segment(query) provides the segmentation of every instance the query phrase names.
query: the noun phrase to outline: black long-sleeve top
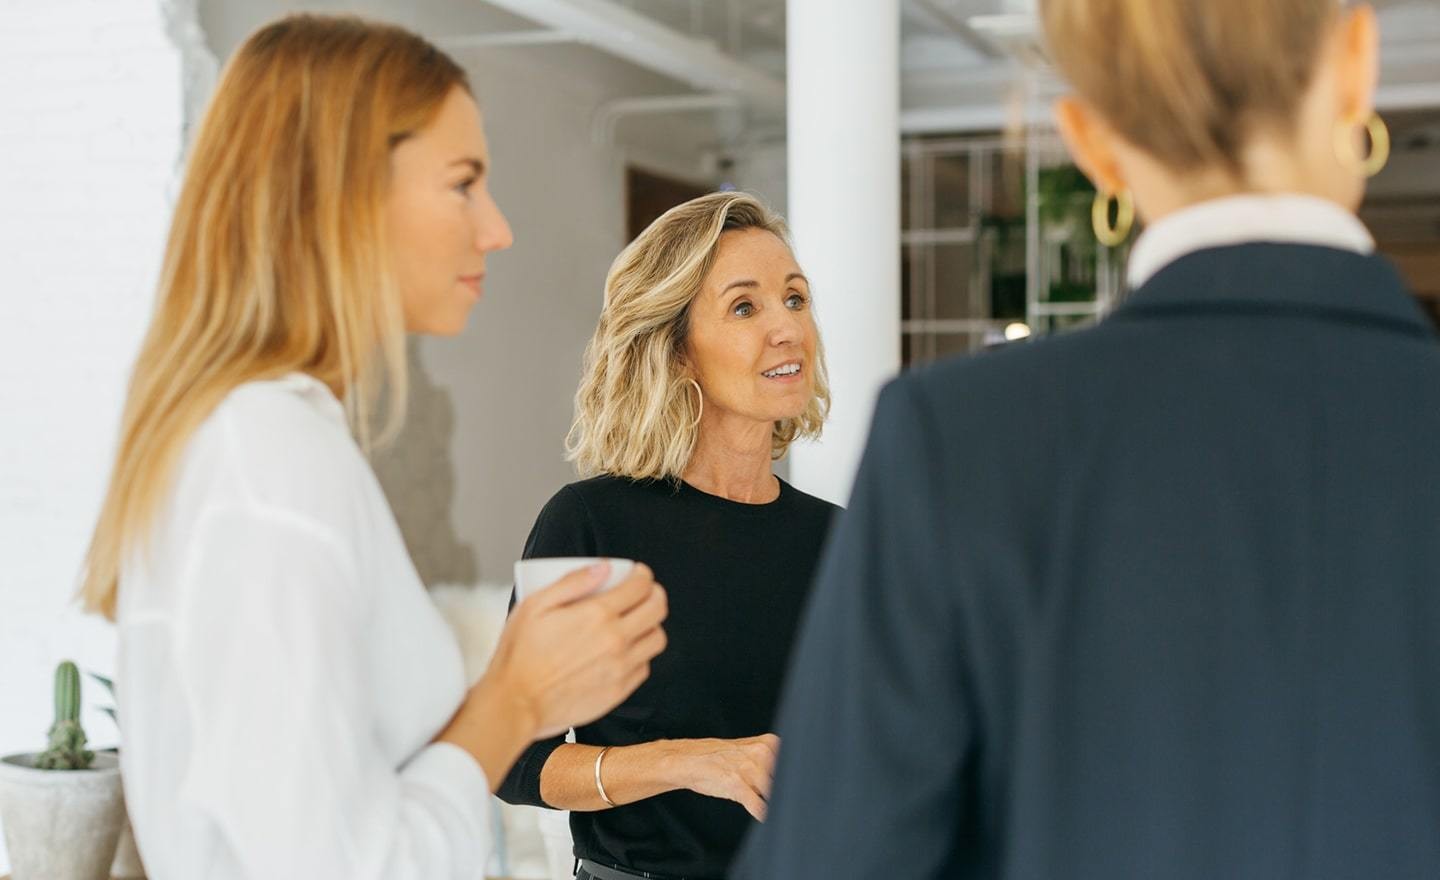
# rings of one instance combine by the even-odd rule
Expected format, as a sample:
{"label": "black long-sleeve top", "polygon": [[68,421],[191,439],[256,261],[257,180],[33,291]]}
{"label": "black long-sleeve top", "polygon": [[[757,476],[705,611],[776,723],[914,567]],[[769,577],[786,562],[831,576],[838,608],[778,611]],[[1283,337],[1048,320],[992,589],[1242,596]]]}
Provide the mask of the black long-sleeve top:
{"label": "black long-sleeve top", "polygon": [[[624,747],[665,739],[752,737],[771,732],[783,675],[801,613],[835,507],[781,482],[779,498],[766,504],[744,504],[707,494],[684,483],[630,480],[606,475],[565,486],[552,498],[539,515],[525,547],[524,557],[597,556],[634,559],[648,564],[668,593],[667,650],[653,661],[650,679],[609,715],[576,730],[577,743]],[[604,811],[571,813],[576,857],[665,877],[722,878],[752,820],[740,804],[678,790]],[[546,760],[565,740],[559,737],[534,743],[520,757],[497,792],[506,802],[544,806],[539,782]]]}

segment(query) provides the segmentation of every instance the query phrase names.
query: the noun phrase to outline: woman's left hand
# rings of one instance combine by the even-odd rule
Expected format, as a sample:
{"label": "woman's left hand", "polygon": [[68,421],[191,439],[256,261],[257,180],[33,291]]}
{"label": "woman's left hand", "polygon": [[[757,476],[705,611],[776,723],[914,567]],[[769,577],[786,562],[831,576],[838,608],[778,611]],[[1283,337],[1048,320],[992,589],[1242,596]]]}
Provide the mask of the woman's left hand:
{"label": "woman's left hand", "polygon": [[758,736],[738,739],[708,739],[674,740],[665,743],[673,750],[680,786],[704,795],[733,801],[741,805],[758,821],[764,820],[780,743],[779,737],[771,733]]}

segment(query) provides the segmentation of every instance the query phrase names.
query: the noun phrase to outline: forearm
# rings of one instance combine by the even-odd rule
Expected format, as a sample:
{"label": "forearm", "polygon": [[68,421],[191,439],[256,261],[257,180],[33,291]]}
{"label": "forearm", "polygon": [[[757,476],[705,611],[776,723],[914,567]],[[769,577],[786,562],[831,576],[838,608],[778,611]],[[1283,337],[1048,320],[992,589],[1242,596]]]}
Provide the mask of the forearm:
{"label": "forearm", "polygon": [[453,744],[467,751],[481,765],[492,793],[497,789],[522,751],[534,740],[536,731],[531,713],[520,698],[506,686],[488,674],[475,685],[462,708],[435,740]]}
{"label": "forearm", "polygon": [[[687,787],[683,774],[684,763],[678,741],[661,740],[633,746],[612,747],[606,752],[602,765],[602,781],[607,794],[617,807]],[[542,800],[556,809],[586,812],[609,809],[610,805],[601,798],[595,782],[595,763],[602,747],[566,743],[554,751],[542,769],[540,783]]]}

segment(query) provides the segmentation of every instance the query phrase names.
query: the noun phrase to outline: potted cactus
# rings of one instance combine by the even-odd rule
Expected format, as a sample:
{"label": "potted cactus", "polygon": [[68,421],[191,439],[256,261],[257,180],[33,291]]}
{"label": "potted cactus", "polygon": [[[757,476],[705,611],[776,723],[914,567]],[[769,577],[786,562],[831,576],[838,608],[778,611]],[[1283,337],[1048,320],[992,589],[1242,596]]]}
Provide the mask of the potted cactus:
{"label": "potted cactus", "polygon": [[10,858],[13,880],[107,880],[125,817],[118,758],[113,752],[94,753],[86,748],[86,736],[80,722],[81,690],[80,673],[73,662],[63,661],[55,673],[55,720],[49,731],[49,746],[44,752],[13,755],[0,759],[0,817]]}

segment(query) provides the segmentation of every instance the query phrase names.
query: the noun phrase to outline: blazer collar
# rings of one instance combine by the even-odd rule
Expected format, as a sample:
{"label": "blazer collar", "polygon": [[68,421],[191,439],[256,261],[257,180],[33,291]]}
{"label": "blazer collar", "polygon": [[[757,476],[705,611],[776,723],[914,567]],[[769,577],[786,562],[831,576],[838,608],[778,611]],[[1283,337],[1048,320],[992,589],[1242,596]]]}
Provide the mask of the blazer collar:
{"label": "blazer collar", "polygon": [[1302,244],[1253,243],[1202,249],[1181,257],[1160,270],[1117,309],[1114,317],[1207,312],[1254,313],[1290,312],[1386,325],[1403,332],[1434,337],[1437,329],[1409,292],[1393,266],[1383,258],[1330,247]]}
{"label": "blazer collar", "polygon": [[1365,254],[1374,253],[1375,245],[1370,233],[1353,213],[1326,199],[1293,193],[1263,194],[1253,193],[1218,198],[1192,205],[1162,218],[1144,230],[1130,252],[1126,275],[1131,289],[1138,289],[1166,265],[1189,253],[1215,247],[1262,242],[1318,245]]}

